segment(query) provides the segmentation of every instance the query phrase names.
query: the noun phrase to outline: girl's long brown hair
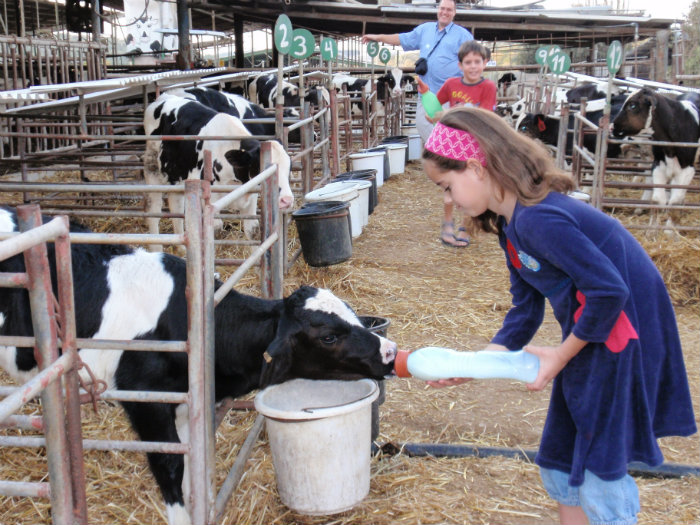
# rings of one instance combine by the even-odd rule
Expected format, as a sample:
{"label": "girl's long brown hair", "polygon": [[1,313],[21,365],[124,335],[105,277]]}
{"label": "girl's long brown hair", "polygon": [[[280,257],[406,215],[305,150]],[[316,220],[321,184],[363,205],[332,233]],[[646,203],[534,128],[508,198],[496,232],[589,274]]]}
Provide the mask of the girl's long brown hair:
{"label": "girl's long brown hair", "polygon": [[[448,111],[439,121],[452,128],[467,131],[475,137],[487,159],[486,165],[488,172],[502,189],[515,193],[519,202],[527,206],[539,203],[552,191],[564,193],[575,188],[575,182],[570,175],[556,168],[549,152],[536,142],[528,137],[515,131],[500,117],[494,113],[483,109],[468,107],[458,107]],[[422,159],[431,161],[442,171],[460,171],[466,168],[466,162],[448,159],[424,149]],[[485,213],[471,219],[471,234],[480,230],[497,234],[497,215],[488,209]]]}

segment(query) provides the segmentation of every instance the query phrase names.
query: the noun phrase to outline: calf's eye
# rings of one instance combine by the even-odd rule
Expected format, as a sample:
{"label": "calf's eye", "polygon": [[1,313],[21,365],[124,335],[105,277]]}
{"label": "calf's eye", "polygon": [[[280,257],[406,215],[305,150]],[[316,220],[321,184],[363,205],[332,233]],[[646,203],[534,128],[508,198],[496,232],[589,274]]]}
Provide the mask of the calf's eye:
{"label": "calf's eye", "polygon": [[330,345],[336,343],[337,341],[337,336],[333,335],[329,335],[321,337],[321,342],[324,344]]}

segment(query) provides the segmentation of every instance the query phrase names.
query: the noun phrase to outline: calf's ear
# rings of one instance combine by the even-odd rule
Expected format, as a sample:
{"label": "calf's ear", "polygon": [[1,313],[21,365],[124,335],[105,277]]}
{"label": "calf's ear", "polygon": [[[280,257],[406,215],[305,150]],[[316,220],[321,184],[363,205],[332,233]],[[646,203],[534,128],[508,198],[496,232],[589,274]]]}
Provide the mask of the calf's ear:
{"label": "calf's ear", "polygon": [[298,323],[283,315],[280,321],[275,338],[268,346],[264,354],[264,361],[260,382],[260,389],[270,385],[280,383],[290,378],[289,374],[293,361],[293,345],[295,334],[298,329]]}
{"label": "calf's ear", "polygon": [[543,133],[546,129],[546,124],[544,120],[544,116],[540,114],[536,116],[538,130]]}

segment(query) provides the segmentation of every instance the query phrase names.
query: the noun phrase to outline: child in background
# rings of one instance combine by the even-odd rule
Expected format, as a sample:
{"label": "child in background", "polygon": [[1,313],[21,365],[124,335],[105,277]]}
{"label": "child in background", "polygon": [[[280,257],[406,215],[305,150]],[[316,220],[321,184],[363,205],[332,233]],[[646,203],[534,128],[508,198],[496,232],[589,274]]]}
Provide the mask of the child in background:
{"label": "child in background", "polygon": [[[640,244],[618,221],[591,206],[566,195],[574,186],[571,176],[556,169],[549,154],[529,138],[516,132],[494,113],[474,108],[457,108],[446,112],[427,140],[423,155],[425,170],[431,180],[446,191],[471,218],[470,233],[478,230],[497,234],[510,274],[512,305],[488,350],[524,349],[540,358],[539,374],[529,390],[541,390],[553,379],[550,404],[536,460],[546,490],[559,504],[559,518],[563,525],[636,523],[639,510],[638,488],[627,472],[629,462],[640,461],[655,467],[664,461],[656,438],[673,435],[687,436],[697,432],[674,311],[662,277]],[[551,347],[528,345],[543,321],[546,297],[562,329],[562,343]],[[467,379],[447,379],[428,383],[436,387],[460,384]]]}
{"label": "child in background", "polygon": [[[486,47],[473,40],[462,43],[458,52],[459,66],[464,76],[448,79],[437,93],[437,97],[441,104],[449,103],[451,109],[457,106],[467,106],[478,107],[492,111],[496,106],[497,87],[492,81],[484,78],[483,73],[490,55]],[[454,205],[448,193],[444,194],[444,214],[441,233],[441,240],[443,244],[454,247],[467,247],[470,242],[467,232],[466,225],[468,218],[464,218],[464,224],[455,233],[453,215]],[[436,122],[443,113],[439,111],[431,121]]]}

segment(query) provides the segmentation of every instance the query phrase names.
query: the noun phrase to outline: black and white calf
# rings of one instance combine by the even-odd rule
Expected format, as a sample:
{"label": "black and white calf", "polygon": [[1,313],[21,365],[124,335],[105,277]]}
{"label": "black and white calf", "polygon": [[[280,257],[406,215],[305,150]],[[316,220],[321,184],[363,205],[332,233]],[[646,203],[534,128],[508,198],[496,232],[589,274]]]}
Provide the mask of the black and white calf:
{"label": "black and white calf", "polygon": [[[673,99],[646,88],[629,95],[619,114],[613,121],[611,126],[613,135],[618,138],[636,135],[643,132],[650,132],[652,140],[668,142],[698,142],[700,138],[700,94],[690,92]],[[697,148],[685,147],[661,146],[653,145],[652,150],[653,155],[652,172],[653,183],[658,185],[671,184],[686,186],[690,184],[695,172],[694,164]],[[682,204],[687,190],[683,188],[674,188],[669,191],[663,188],[654,187],[651,197],[653,202],[662,206]],[[667,223],[670,227],[672,221],[670,217]]]}
{"label": "black and white calf", "polygon": [[[397,95],[404,91],[415,91],[414,84],[415,80],[412,76],[403,74],[402,70],[398,68],[393,68],[386,74],[376,78],[377,102],[377,111],[380,116],[384,114],[384,103],[387,87],[392,95]],[[345,73],[335,73],[332,78],[333,87],[339,92],[345,87],[349,94],[357,96],[361,94],[366,96],[370,93],[371,87],[370,79],[353,77]],[[354,100],[351,104],[351,113],[355,115],[362,115],[363,102]]]}
{"label": "black and white calf", "polygon": [[[560,118],[543,114],[523,113],[516,123],[516,130],[539,140],[548,145],[557,146],[560,123]],[[596,100],[586,106],[586,118],[597,125],[603,116],[605,100]],[[573,146],[573,127],[575,122],[573,113],[569,118],[565,151],[567,155],[571,155]],[[626,95],[616,95],[611,98],[611,119],[615,118],[627,97]],[[584,147],[594,153],[596,145],[596,136],[592,134],[584,134],[583,141]],[[620,156],[621,149],[620,144],[608,144],[607,155],[610,159]]]}
{"label": "black and white calf", "polygon": [[[274,118],[275,115],[259,105],[251,102],[241,95],[229,93],[206,87],[194,87],[186,89],[178,88],[166,91],[166,93],[183,98],[196,101],[213,109],[218,112],[227,113],[242,120],[253,119]],[[258,123],[242,122],[247,130],[254,136],[275,136],[275,123]],[[289,142],[300,143],[300,134],[298,129],[289,133]],[[295,117],[296,112],[285,107],[283,117]]]}
{"label": "black and white calf", "polygon": [[[392,373],[397,344],[367,330],[349,306],[327,290],[303,286],[282,300],[266,300],[232,291],[215,308],[215,396],[217,401],[243,395],[255,389],[297,378],[350,380],[367,377],[379,380]],[[176,256],[113,245],[74,245],[70,248],[72,255],[77,336],[81,338],[161,340],[183,341],[187,339],[186,268],[184,260]],[[100,380],[106,381],[110,388],[122,390],[185,392],[188,388],[187,354],[182,353],[81,349],[80,356]],[[124,402],[123,407],[135,431],[143,441],[182,442],[188,434],[188,405]],[[169,525],[189,524],[189,479],[187,465],[181,454],[148,453],[148,460],[165,502]],[[29,336],[33,334],[28,296],[26,290],[0,288],[0,335]],[[23,382],[38,372],[32,348],[0,346],[0,364],[15,380]],[[13,210],[0,207],[0,231],[16,231],[16,217]],[[21,254],[0,262],[0,272],[24,272],[24,260]],[[55,270],[53,245],[48,246],[53,275]],[[72,225],[71,230],[86,231]]]}
{"label": "black and white calf", "polygon": [[[147,107],[144,117],[144,127],[146,135],[197,135],[202,137],[225,136],[241,136],[241,140],[224,140],[170,141],[148,140],[144,157],[144,177],[148,184],[176,184],[188,179],[197,179],[203,176],[205,148],[212,152],[214,181],[223,184],[245,183],[260,171],[260,141],[243,138],[251,135],[239,118],[223,112],[219,112],[201,103],[165,93]],[[279,142],[272,142],[272,161],[279,166],[279,207],[283,210],[291,208],[294,199],[289,182],[291,163],[290,157]],[[245,215],[255,215],[257,207],[257,194],[249,193],[233,205]],[[184,206],[182,194],[169,193],[170,212],[183,212]],[[159,213],[162,207],[162,194],[148,194],[148,212]],[[249,240],[256,235],[259,227],[257,219],[244,219],[244,233]],[[147,222],[150,233],[158,233],[159,218],[148,218]],[[173,219],[175,233],[183,234],[183,220]]]}
{"label": "black and white calf", "polygon": [[[275,107],[278,90],[278,80],[275,72],[261,74],[255,77],[251,80],[248,86],[248,90],[250,99],[264,107],[271,109]],[[283,106],[294,111],[294,116],[299,117],[300,98],[298,86],[287,81],[283,80],[281,88],[281,92],[283,96]],[[315,107],[320,107],[322,100],[326,105],[330,103],[330,97],[327,90],[321,86],[310,87],[304,100],[311,103]]]}

